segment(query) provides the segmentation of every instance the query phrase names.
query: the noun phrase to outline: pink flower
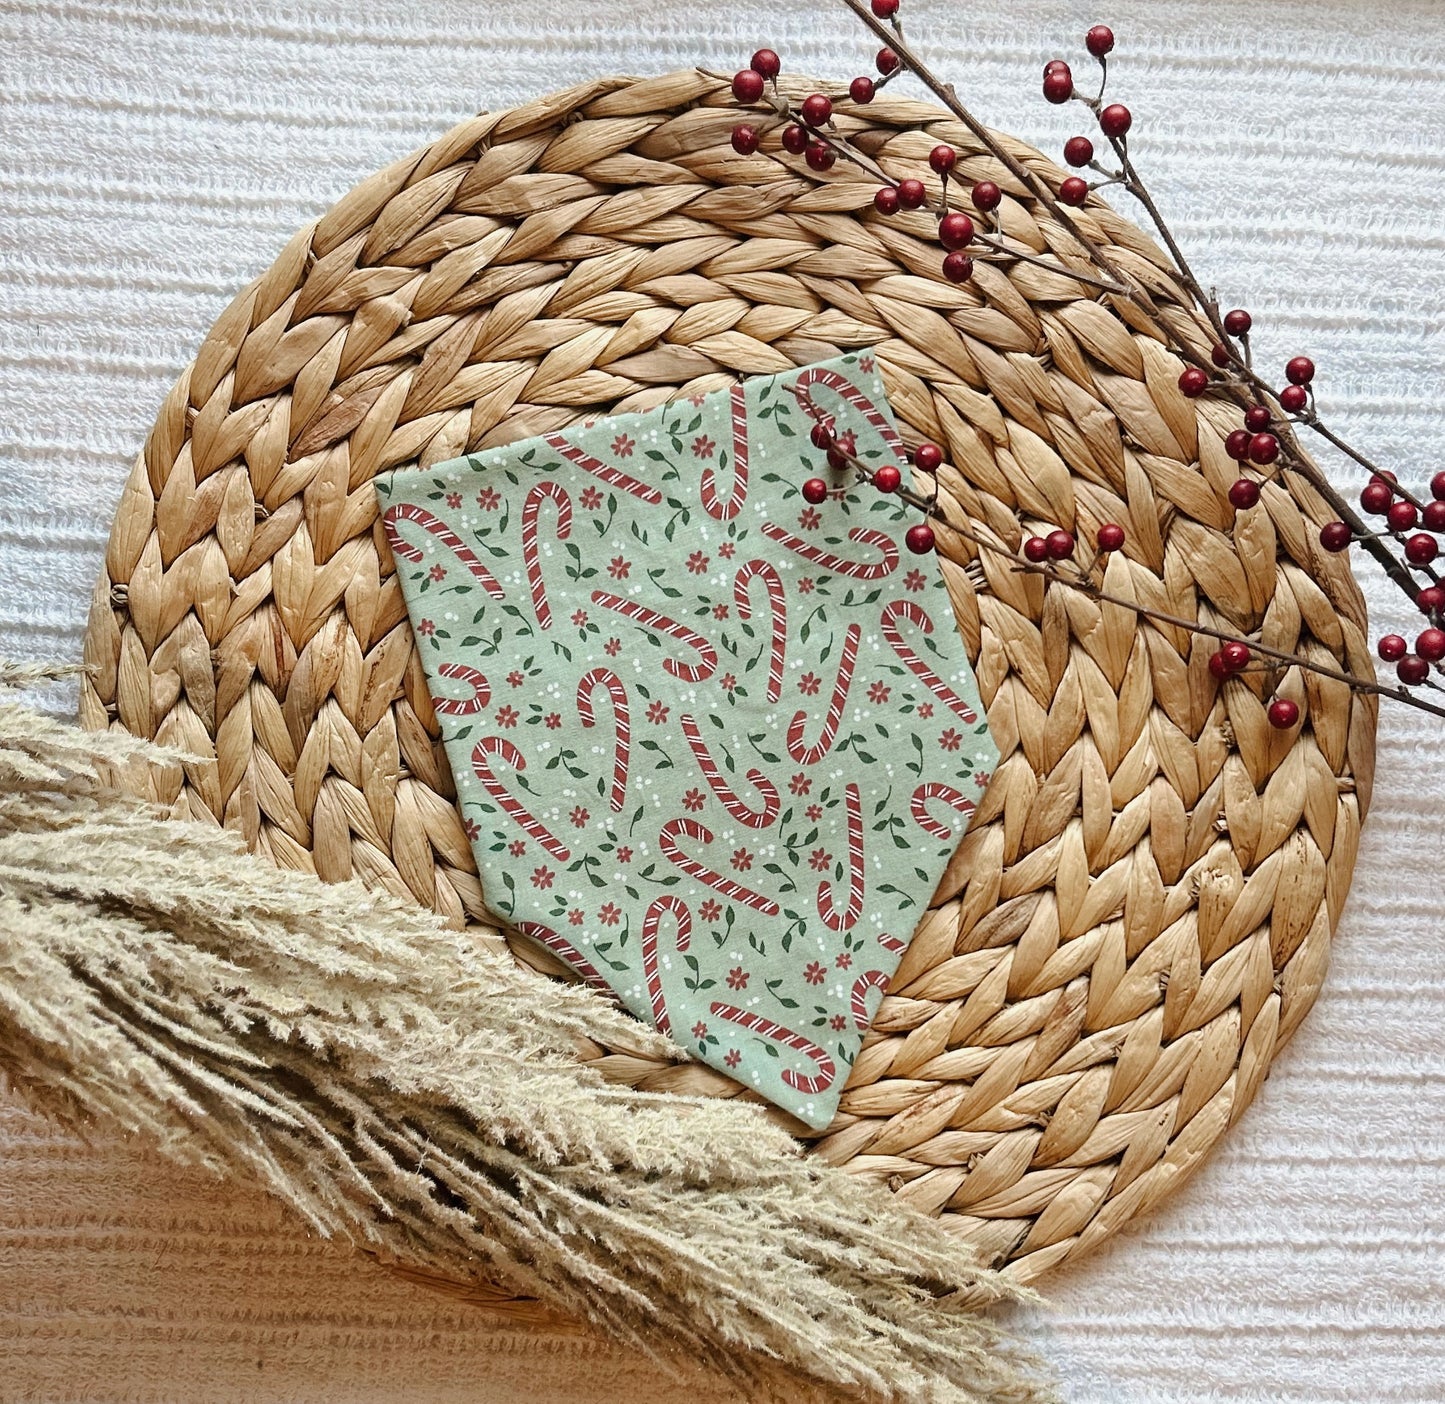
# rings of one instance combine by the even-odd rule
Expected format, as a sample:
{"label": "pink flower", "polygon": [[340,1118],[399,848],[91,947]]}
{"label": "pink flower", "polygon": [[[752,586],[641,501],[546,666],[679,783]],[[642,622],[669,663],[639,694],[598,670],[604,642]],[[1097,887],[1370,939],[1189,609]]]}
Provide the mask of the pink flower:
{"label": "pink flower", "polygon": [[630,457],[635,446],[635,441],[624,433],[618,435],[611,446],[611,450],[614,455],[625,458]]}
{"label": "pink flower", "polygon": [[709,459],[713,457],[716,445],[707,435],[700,435],[693,441],[692,452],[696,457]]}
{"label": "pink flower", "polygon": [[724,559],[732,559],[735,554],[736,546],[733,541],[728,540],[720,543],[717,549],[718,555]]}
{"label": "pink flower", "polygon": [[926,720],[932,717],[934,710],[933,702],[923,702],[917,708],[917,715],[922,719]]}
{"label": "pink flower", "polygon": [[719,681],[720,685],[726,692],[730,693],[737,687],[737,680],[731,671],[722,675]]}
{"label": "pink flower", "polygon": [[831,855],[822,847],[817,847],[812,853],[809,858],[810,867],[815,871],[824,871],[830,866],[832,859]]}
{"label": "pink flower", "polygon": [[709,898],[702,903],[699,908],[699,915],[704,921],[711,922],[716,921],[721,914],[722,909],[720,904],[715,898]]}
{"label": "pink flower", "polygon": [[810,822],[816,822],[822,817],[823,811],[823,807],[815,803],[809,805],[805,811],[805,815]]}
{"label": "pink flower", "polygon": [[684,808],[691,812],[698,812],[704,807],[706,795],[699,788],[692,788],[685,792],[683,799]]}
{"label": "pink flower", "polygon": [[478,492],[477,499],[478,506],[487,511],[494,511],[501,502],[500,494],[493,487],[487,487]]}
{"label": "pink flower", "polygon": [[926,583],[926,579],[922,572],[916,569],[910,569],[904,577],[904,586],[910,591],[916,592],[923,589]]}
{"label": "pink flower", "polygon": [[731,864],[735,871],[744,872],[749,871],[753,863],[753,854],[744,848],[739,848],[732,853]]}
{"label": "pink flower", "polygon": [[613,579],[622,580],[628,578],[630,570],[630,563],[620,554],[612,559],[608,567],[608,573]]}
{"label": "pink flower", "polygon": [[439,582],[445,578],[447,573],[446,568],[440,564],[435,564],[430,569],[429,574],[432,581]]}
{"label": "pink flower", "polygon": [[701,1041],[706,1038],[708,1031],[708,1025],[704,1022],[700,1020],[692,1026],[692,1033],[695,1039]]}
{"label": "pink flower", "polygon": [[980,771],[975,773],[974,777],[974,783],[978,788],[983,789],[987,787],[991,780],[991,772],[987,771]]}
{"label": "pink flower", "polygon": [[423,619],[417,625],[417,632],[424,636],[431,636],[435,634],[436,627],[433,621],[429,619]]}
{"label": "pink flower", "polygon": [[601,491],[595,487],[589,486],[580,493],[580,503],[586,510],[595,510],[601,505],[603,498]]}
{"label": "pink flower", "polygon": [[616,904],[609,901],[598,911],[598,918],[601,923],[608,926],[616,925],[621,915],[620,909]]}
{"label": "pink flower", "polygon": [[835,960],[835,967],[845,970],[850,968],[852,963],[852,958],[849,952],[845,951],[839,953]]}
{"label": "pink flower", "polygon": [[875,681],[867,690],[868,699],[876,704],[883,704],[888,702],[890,694],[890,688],[881,681]]}
{"label": "pink flower", "polygon": [[616,858],[621,863],[630,863],[633,855],[633,850],[628,846],[621,846],[616,851]]}
{"label": "pink flower", "polygon": [[811,790],[811,780],[804,772],[798,772],[789,780],[789,787],[792,794],[796,796],[806,796]]}
{"label": "pink flower", "polygon": [[730,1068],[735,1069],[741,1061],[741,1054],[738,1049],[734,1048],[729,1050],[724,1059],[725,1064]]}
{"label": "pink flower", "polygon": [[589,812],[585,807],[577,806],[571,811],[570,819],[574,827],[581,828],[585,826],[589,818]]}
{"label": "pink flower", "polygon": [[455,509],[460,508],[462,501],[461,493],[456,492],[451,492],[446,495],[446,505],[451,509]]}
{"label": "pink flower", "polygon": [[469,840],[474,841],[480,836],[481,828],[476,820],[469,818],[464,821],[464,829]]}
{"label": "pink flower", "polygon": [[815,581],[810,577],[800,577],[797,583],[798,592],[805,594],[810,593],[815,589]]}
{"label": "pink flower", "polygon": [[608,656],[613,657],[617,656],[621,649],[621,642],[619,638],[613,637],[608,640],[604,645],[604,651]]}
{"label": "pink flower", "polygon": [[663,724],[667,719],[669,708],[660,701],[655,699],[649,705],[646,711],[646,719],[654,724]]}
{"label": "pink flower", "polygon": [[695,407],[701,407],[705,402],[706,396],[702,393],[698,392],[688,396],[688,402]]}
{"label": "pink flower", "polygon": [[494,720],[498,726],[505,729],[514,727],[518,719],[518,711],[509,705],[504,705],[498,709]]}
{"label": "pink flower", "polygon": [[875,362],[871,356],[862,356],[858,362],[859,370],[865,374],[873,372]]}
{"label": "pink flower", "polygon": [[524,673],[519,670],[513,669],[507,676],[506,681],[514,688],[522,685],[526,679]]}
{"label": "pink flower", "polygon": [[581,627],[586,625],[588,617],[585,609],[578,608],[571,616],[571,622],[576,626]]}
{"label": "pink flower", "polygon": [[953,727],[949,727],[939,736],[939,743],[942,749],[950,752],[958,750],[962,739],[960,734]]}
{"label": "pink flower", "polygon": [[526,844],[524,840],[518,839],[513,841],[508,845],[509,853],[513,856],[522,856],[526,850]]}
{"label": "pink flower", "polygon": [[579,908],[569,910],[568,917],[569,924],[576,926],[583,924],[585,917],[583,910]]}
{"label": "pink flower", "polygon": [[538,866],[531,875],[531,882],[534,887],[540,889],[548,889],[552,887],[555,875],[552,869],[545,866]]}
{"label": "pink flower", "polygon": [[714,618],[718,620],[726,620],[729,616],[729,607],[726,603],[720,602],[714,605],[712,612]]}
{"label": "pink flower", "polygon": [[726,978],[729,987],[737,992],[746,988],[751,974],[739,966],[730,970]]}
{"label": "pink flower", "polygon": [[695,574],[701,574],[705,572],[709,563],[709,558],[701,549],[693,551],[688,557],[686,564],[688,571]]}
{"label": "pink flower", "polygon": [[830,1017],[830,1025],[833,1030],[838,1031],[843,1031],[846,1027],[847,1021],[844,1015],[840,1013],[836,1013]]}
{"label": "pink flower", "polygon": [[810,671],[801,677],[798,684],[799,690],[803,695],[811,696],[817,694],[822,680]]}
{"label": "pink flower", "polygon": [[557,729],[561,727],[562,723],[562,718],[560,713],[552,712],[545,717],[545,724],[548,729]]}
{"label": "pink flower", "polygon": [[802,529],[809,530],[815,529],[821,523],[821,517],[816,508],[810,505],[799,514],[799,525]]}
{"label": "pink flower", "polygon": [[804,972],[804,978],[810,985],[817,985],[822,983],[826,977],[826,970],[824,966],[815,961],[809,963]]}

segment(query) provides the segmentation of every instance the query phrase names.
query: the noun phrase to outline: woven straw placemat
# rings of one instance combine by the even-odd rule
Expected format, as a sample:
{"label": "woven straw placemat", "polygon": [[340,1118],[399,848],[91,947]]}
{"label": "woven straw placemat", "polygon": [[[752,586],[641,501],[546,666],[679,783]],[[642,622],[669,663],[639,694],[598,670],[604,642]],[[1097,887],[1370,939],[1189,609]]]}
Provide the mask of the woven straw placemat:
{"label": "woven straw placemat", "polygon": [[[951,519],[1014,550],[1034,531],[1123,523],[1129,541],[1108,567],[1110,591],[1370,674],[1363,604],[1344,558],[1320,552],[1310,525],[1332,515],[1297,474],[1265,484],[1261,506],[1236,516],[1225,495],[1237,472],[1222,448],[1238,408],[1178,393],[1179,363],[1126,304],[1030,262],[988,257],[963,287],[943,283],[924,214],[883,219],[870,207],[874,185],[845,163],[820,176],[776,149],[738,158],[726,82],[692,70],[657,78],[604,80],[470,121],[365,181],[306,229],[222,315],[165,403],[125,489],[89,622],[83,723],[125,728],[204,757],[159,798],[181,814],[234,827],[272,861],[334,880],[357,876],[473,924],[479,940],[508,940],[489,923],[371,488],[377,471],[467,452],[871,346],[906,439],[944,444],[943,499]],[[972,826],[894,980],[818,1154],[878,1181],[1027,1278],[1095,1245],[1177,1185],[1242,1112],[1318,990],[1350,878],[1372,777],[1376,703],[1316,674],[1288,673],[1280,690],[1303,704],[1303,725],[1282,733],[1268,726],[1257,678],[1215,685],[1206,665],[1214,644],[1026,576],[944,527],[939,551],[1002,760]],[[936,141],[958,148],[962,179],[999,182],[1008,236],[1083,269],[1072,239],[966,131],[933,107],[889,95],[839,118],[894,175],[921,174]],[[1150,240],[1096,199],[1078,221],[1114,260],[1147,282],[1175,331],[1206,345]],[[647,1087],[746,1096],[712,1070],[587,1049],[606,1076]],[[1055,186],[1064,173],[1031,148],[1003,138],[1015,158]],[[560,974],[526,941],[517,956]]]}

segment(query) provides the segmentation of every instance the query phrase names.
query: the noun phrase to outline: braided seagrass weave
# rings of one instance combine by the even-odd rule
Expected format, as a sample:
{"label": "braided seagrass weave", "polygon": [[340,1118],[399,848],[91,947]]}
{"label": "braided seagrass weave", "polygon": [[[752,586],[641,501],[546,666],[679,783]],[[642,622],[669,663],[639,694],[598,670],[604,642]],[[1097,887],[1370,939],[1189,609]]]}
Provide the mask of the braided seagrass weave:
{"label": "braided seagrass weave", "polygon": [[[1297,475],[1264,486],[1262,505],[1236,517],[1225,496],[1236,474],[1221,445],[1238,409],[1178,393],[1179,366],[1132,306],[1036,264],[987,256],[968,285],[944,284],[924,214],[882,219],[870,207],[874,185],[844,162],[822,177],[776,151],[736,157],[726,83],[686,71],[652,80],[605,80],[468,122],[364,182],[290,242],[276,262],[225,311],[165,403],[124,493],[91,617],[82,721],[151,736],[204,758],[163,801],[199,819],[233,826],[277,864],[384,885],[500,941],[485,909],[371,488],[377,471],[458,454],[871,346],[905,437],[944,445],[943,498],[951,519],[1013,550],[1033,531],[1121,522],[1129,539],[1107,568],[1110,592],[1370,673],[1362,602],[1343,557],[1321,553],[1309,525],[1329,515]],[[891,986],[818,1154],[881,1182],[1026,1278],[1090,1248],[1168,1193],[1239,1116],[1318,991],[1350,878],[1372,777],[1375,703],[1317,675],[1290,671],[1280,689],[1303,705],[1301,727],[1272,730],[1253,674],[1217,687],[1206,666],[1214,644],[1010,570],[1006,560],[941,527],[945,572],[1002,759],[973,824]],[[958,147],[962,177],[1000,183],[1006,234],[1038,253],[1087,268],[1070,236],[954,121],[894,95],[839,117],[895,175],[920,174],[936,141]],[[1174,332],[1207,347],[1151,242],[1094,200],[1079,224],[1148,287]],[[741,1095],[712,1070],[587,1049],[607,1076],[653,1088]],[[1005,139],[1017,159],[1055,185],[1062,173],[1031,148]]]}

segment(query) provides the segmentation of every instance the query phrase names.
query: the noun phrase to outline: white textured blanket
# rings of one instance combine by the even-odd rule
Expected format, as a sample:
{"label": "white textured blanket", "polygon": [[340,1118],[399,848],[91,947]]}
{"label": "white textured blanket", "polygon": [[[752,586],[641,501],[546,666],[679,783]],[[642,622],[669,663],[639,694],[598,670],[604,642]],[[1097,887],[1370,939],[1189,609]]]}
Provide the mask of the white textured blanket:
{"label": "white textured blanket", "polygon": [[[86,604],[121,483],[164,393],[232,292],[267,265],[292,231],[372,170],[468,114],[606,73],[661,71],[695,62],[730,69],[766,41],[794,68],[851,77],[873,49],[833,0],[736,0],[709,8],[676,0],[409,0],[397,6],[286,0],[0,0],[0,655],[78,658]],[[1317,1008],[1225,1148],[1175,1200],[1092,1261],[1048,1284],[1054,1306],[1028,1320],[1079,1401],[1420,1401],[1445,1399],[1445,898],[1439,878],[1444,813],[1441,728],[1386,707],[1378,787],[1330,980]],[[1110,10],[1067,0],[907,0],[912,32],[990,122],[1054,150],[1076,123],[1038,96],[1040,65],[1101,19],[1117,29],[1117,91],[1136,111],[1134,148],[1202,274],[1253,309],[1266,362],[1305,350],[1319,362],[1321,401],[1368,450],[1418,483],[1438,469],[1445,377],[1445,6],[1426,0],[1117,0]],[[120,1145],[65,1142],[0,1097],[0,1399],[122,1400],[706,1401],[599,1346],[511,1331],[306,1237],[260,1196],[181,1175]],[[1380,626],[1413,624],[1393,593],[1367,582]],[[1333,459],[1339,482],[1357,486],[1363,475]]]}

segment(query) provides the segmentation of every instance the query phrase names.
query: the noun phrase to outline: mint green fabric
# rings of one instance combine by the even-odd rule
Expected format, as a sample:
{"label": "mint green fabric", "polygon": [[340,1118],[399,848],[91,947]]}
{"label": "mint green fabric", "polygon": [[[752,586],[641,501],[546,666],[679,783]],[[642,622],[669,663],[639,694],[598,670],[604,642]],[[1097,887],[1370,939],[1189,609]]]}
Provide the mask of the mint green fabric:
{"label": "mint green fabric", "polygon": [[852,356],[709,395],[377,480],[377,491],[490,909],[710,1063],[817,1129],[830,1123],[868,1023],[997,760],[935,555],[911,556],[903,538],[917,511],[863,483],[812,507],[800,495],[808,477],[844,485],[809,439],[813,420],[789,387],[802,389],[869,466],[904,461],[873,359]]}

